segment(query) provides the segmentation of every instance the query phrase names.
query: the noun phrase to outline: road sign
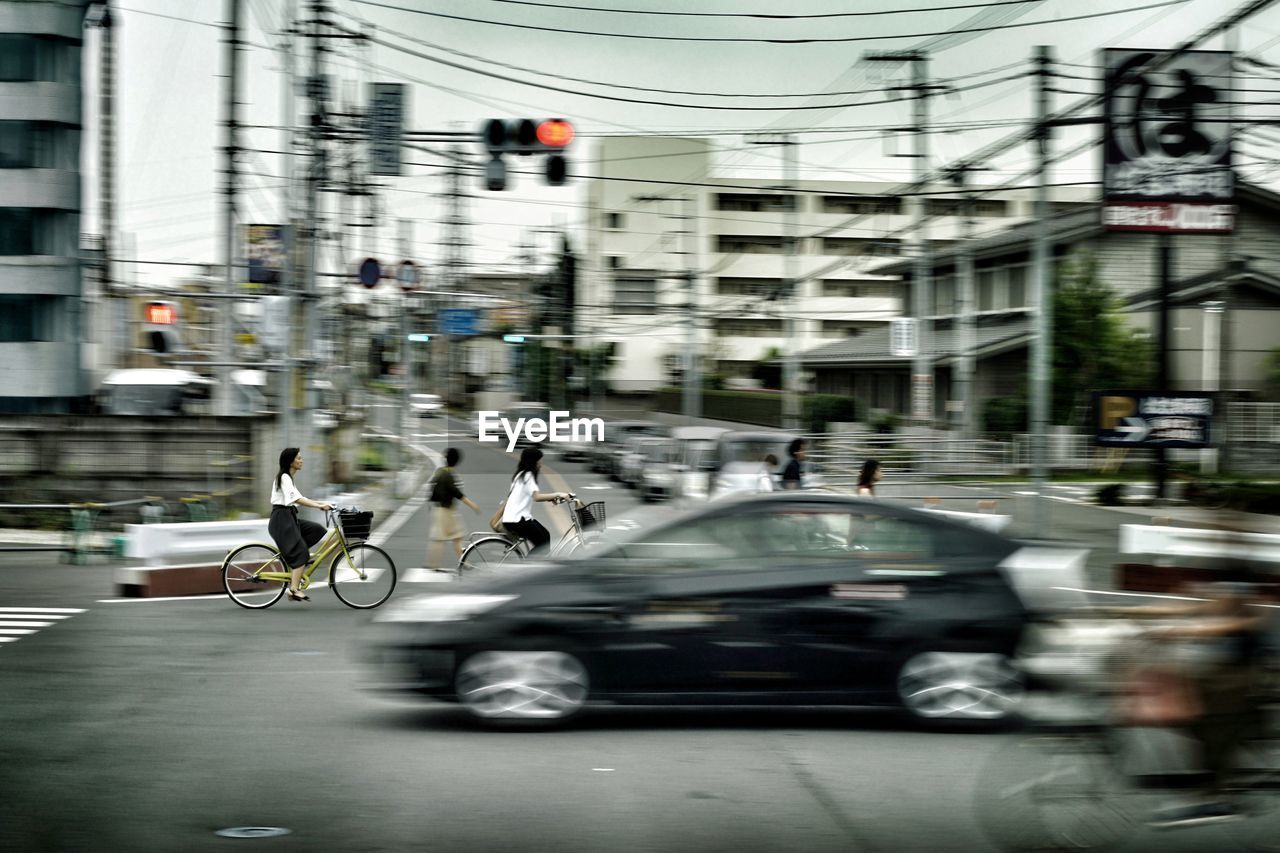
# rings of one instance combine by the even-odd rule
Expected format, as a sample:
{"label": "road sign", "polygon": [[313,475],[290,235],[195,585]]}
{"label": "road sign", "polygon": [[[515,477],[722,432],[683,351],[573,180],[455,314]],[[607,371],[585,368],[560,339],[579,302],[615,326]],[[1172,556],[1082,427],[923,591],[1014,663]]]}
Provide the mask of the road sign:
{"label": "road sign", "polygon": [[917,324],[915,318],[898,318],[890,321],[891,355],[898,357],[914,357],[917,353]]}
{"label": "road sign", "polygon": [[1230,51],[1184,51],[1152,71],[1148,68],[1161,52],[1147,50],[1105,49],[1103,169],[1103,225],[1109,230],[1179,233],[1230,233],[1235,216],[1232,157],[1233,61]]}
{"label": "road sign", "polygon": [[1211,446],[1211,424],[1214,408],[1213,395],[1203,392],[1099,391],[1093,394],[1096,432],[1095,443],[1102,446],[1137,448],[1203,448]]}
{"label": "road sign", "polygon": [[369,174],[396,176],[402,174],[401,157],[401,140],[405,115],[405,84],[395,83],[371,83],[368,110],[369,151]]}
{"label": "road sign", "polygon": [[419,271],[417,265],[409,259],[401,262],[397,270],[396,277],[402,289],[408,293],[416,289],[420,281]]}
{"label": "road sign", "polygon": [[471,308],[454,308],[450,309],[443,309],[438,313],[439,329],[443,334],[455,336],[473,336],[478,334],[478,310]]}
{"label": "road sign", "polygon": [[422,333],[412,333],[407,336],[409,341],[423,343],[429,342],[431,337],[430,334]]}
{"label": "road sign", "polygon": [[370,289],[375,288],[381,277],[381,268],[379,262],[373,258],[366,258],[360,265],[358,273],[358,277],[361,284]]}

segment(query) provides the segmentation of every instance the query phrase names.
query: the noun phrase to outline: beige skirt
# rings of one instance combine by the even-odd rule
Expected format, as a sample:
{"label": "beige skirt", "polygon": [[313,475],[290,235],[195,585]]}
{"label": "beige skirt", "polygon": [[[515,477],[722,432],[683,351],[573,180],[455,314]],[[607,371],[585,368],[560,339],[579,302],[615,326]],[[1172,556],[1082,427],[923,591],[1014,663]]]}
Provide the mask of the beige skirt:
{"label": "beige skirt", "polygon": [[431,538],[435,540],[451,540],[463,538],[464,533],[458,515],[456,506],[446,507],[436,505],[433,510],[433,522]]}

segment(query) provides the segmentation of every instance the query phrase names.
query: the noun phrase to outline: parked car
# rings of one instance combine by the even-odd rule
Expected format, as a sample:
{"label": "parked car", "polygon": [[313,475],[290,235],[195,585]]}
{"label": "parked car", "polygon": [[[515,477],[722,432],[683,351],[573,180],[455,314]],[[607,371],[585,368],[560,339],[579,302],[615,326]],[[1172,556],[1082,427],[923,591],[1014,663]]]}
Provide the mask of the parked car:
{"label": "parked car", "polygon": [[713,471],[710,481],[710,497],[715,498],[759,491],[760,472],[766,456],[771,454],[779,461],[772,473],[776,487],[780,484],[780,472],[789,459],[787,448],[798,435],[781,432],[755,431],[733,431],[722,433],[717,439],[716,454],[712,463]]}
{"label": "parked car", "polygon": [[412,413],[419,417],[433,417],[443,414],[443,401],[439,395],[425,394],[412,394],[410,398],[410,405]]}
{"label": "parked car", "polygon": [[365,649],[374,687],[458,703],[480,720],[558,721],[593,703],[897,706],[919,720],[965,720],[993,724],[1013,716],[1024,693],[1023,677],[1011,663],[1030,610],[1011,581],[1025,550],[1002,535],[907,507],[823,492],[776,492],[706,504],[678,513],[662,507],[663,520],[621,532],[565,560],[522,566],[520,572],[395,601],[376,615]]}
{"label": "parked car", "polygon": [[669,428],[657,422],[637,420],[607,421],[605,425],[604,441],[594,444],[591,459],[592,470],[613,477],[617,474],[616,461],[626,437],[638,433],[653,435],[664,435],[669,433]]}
{"label": "parked car", "polygon": [[704,498],[708,496],[709,477],[714,465],[716,442],[719,436],[729,430],[713,427],[687,426],[674,428],[672,432],[674,447],[669,460],[664,463],[655,459],[645,466],[638,487],[645,502],[678,497]]}
{"label": "parked car", "polygon": [[669,465],[674,458],[675,446],[673,440],[668,436],[657,436],[645,434],[635,434],[625,442],[619,464],[619,481],[629,488],[638,487],[647,468],[654,464]]}

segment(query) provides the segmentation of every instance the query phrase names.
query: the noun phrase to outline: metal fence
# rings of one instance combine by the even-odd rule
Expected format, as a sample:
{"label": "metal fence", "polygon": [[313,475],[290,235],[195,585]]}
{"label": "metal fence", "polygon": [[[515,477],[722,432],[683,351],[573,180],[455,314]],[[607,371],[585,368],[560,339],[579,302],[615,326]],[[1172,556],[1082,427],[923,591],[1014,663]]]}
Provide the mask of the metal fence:
{"label": "metal fence", "polygon": [[1228,423],[1227,438],[1230,443],[1269,443],[1280,444],[1280,403],[1252,403],[1238,402],[1229,404],[1227,408]]}
{"label": "metal fence", "polygon": [[901,482],[938,477],[975,478],[1017,474],[1017,464],[1012,443],[985,440],[872,433],[825,433],[810,436],[813,448],[809,458],[822,469],[822,482],[836,488],[850,488],[855,485],[864,460],[871,459],[879,460],[885,479]]}

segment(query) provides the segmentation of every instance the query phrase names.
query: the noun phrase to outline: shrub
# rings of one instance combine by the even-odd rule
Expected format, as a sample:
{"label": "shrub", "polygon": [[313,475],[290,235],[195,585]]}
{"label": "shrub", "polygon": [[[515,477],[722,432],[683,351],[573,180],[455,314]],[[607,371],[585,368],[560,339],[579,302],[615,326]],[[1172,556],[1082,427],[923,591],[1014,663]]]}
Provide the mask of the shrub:
{"label": "shrub", "polygon": [[1099,505],[1106,506],[1121,506],[1124,502],[1125,485],[1121,483],[1113,483],[1101,486],[1095,492],[1095,500]]}
{"label": "shrub", "polygon": [[828,423],[837,422],[851,422],[859,420],[859,407],[855,398],[834,394],[810,394],[803,399],[802,419],[808,431],[816,433],[825,431]]}

